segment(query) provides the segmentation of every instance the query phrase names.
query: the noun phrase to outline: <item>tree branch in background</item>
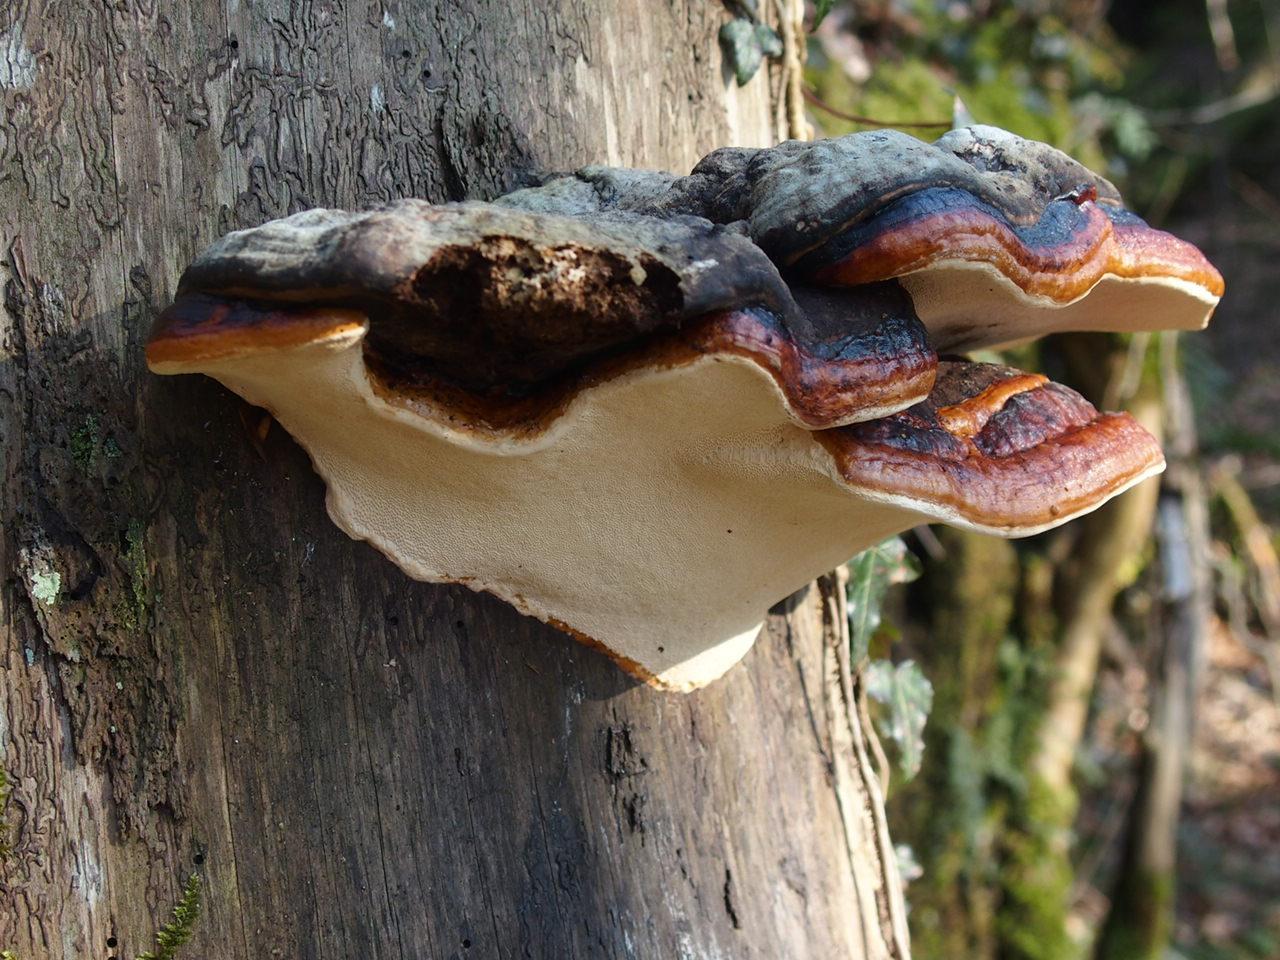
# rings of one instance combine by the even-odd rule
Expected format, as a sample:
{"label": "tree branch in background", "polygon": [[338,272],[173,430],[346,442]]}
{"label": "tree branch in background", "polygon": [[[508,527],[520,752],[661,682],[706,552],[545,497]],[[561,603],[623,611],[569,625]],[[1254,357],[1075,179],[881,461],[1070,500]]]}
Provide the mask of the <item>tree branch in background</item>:
{"label": "tree branch in background", "polygon": [[817,108],[824,111],[837,118],[865,125],[906,129],[949,129],[952,125],[952,120],[947,120],[932,122],[907,122],[892,120],[880,120],[848,113],[836,109],[823,101],[811,89],[803,88],[804,99]]}
{"label": "tree branch in background", "polygon": [[779,109],[785,111],[785,123],[779,122],[778,127],[787,129],[790,139],[813,140],[813,132],[805,116],[803,92],[803,74],[807,48],[804,26],[805,5],[804,0],[775,0],[775,7],[783,48],[781,61],[783,90],[776,100]]}
{"label": "tree branch in background", "polygon": [[1227,0],[1206,0],[1206,11],[1209,29],[1212,37],[1216,58],[1220,69],[1224,72],[1230,73],[1239,67],[1240,60],[1234,32],[1227,8]]}
{"label": "tree branch in background", "polygon": [[1202,125],[1214,123],[1241,112],[1267,103],[1280,95],[1280,70],[1268,60],[1264,59],[1246,76],[1237,92],[1221,99],[1189,108],[1156,110],[1147,112],[1147,120],[1154,126]]}
{"label": "tree branch in background", "polygon": [[1151,721],[1143,738],[1138,790],[1131,810],[1123,858],[1097,952],[1098,960],[1153,960],[1164,955],[1172,938],[1175,908],[1177,831],[1186,759],[1190,748],[1196,699],[1201,685],[1211,604],[1207,568],[1201,559],[1209,553],[1208,513],[1197,457],[1197,438],[1188,390],[1177,359],[1176,337],[1161,337],[1161,379],[1165,387],[1166,443],[1170,466],[1162,484],[1157,523],[1157,543],[1163,582],[1152,635],[1162,639],[1156,652],[1159,659],[1153,670]]}

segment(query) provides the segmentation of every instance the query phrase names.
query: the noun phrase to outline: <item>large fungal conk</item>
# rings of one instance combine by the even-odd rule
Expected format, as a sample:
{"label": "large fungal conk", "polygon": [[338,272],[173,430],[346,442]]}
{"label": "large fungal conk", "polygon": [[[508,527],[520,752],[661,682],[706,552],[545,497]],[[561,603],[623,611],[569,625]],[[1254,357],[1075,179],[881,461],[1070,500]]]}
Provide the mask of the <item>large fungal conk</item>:
{"label": "large fungal conk", "polygon": [[[1016,193],[1050,209],[1064,157],[1023,141],[1003,141],[979,163],[956,131],[951,149],[908,142],[896,182],[880,134],[756,151],[717,151],[688,177],[592,168],[490,204],[392,203],[364,213],[311,211],[226,236],[197,258],[152,333],[147,360],[156,373],[206,373],[270,412],[305,446],[328,487],[328,512],[349,536],[370,541],[414,578],[483,589],[607,652],[631,673],[661,687],[690,690],[720,675],[749,649],[769,606],[871,543],[916,524],[935,520],[1008,536],[1031,534],[1078,516],[1164,466],[1157,444],[1126,414],[1100,414],[1075,392],[1010,368],[937,359],[906,272],[880,269],[855,277],[842,265],[921,217],[890,214],[910,196],[959,188],[961,219]],[[987,261],[1016,288],[1029,326],[1016,329],[1010,305],[1001,339],[1021,339],[1045,329],[1041,316],[1067,307],[1027,285],[994,254]],[[1137,272],[1158,280],[1134,291],[1200,290],[1171,256]],[[1014,150],[1027,150],[1020,174],[951,176],[956,169],[1011,168]],[[851,165],[843,199],[836,197],[827,157],[838,154]],[[786,193],[796,197],[797,223],[778,227]]]}

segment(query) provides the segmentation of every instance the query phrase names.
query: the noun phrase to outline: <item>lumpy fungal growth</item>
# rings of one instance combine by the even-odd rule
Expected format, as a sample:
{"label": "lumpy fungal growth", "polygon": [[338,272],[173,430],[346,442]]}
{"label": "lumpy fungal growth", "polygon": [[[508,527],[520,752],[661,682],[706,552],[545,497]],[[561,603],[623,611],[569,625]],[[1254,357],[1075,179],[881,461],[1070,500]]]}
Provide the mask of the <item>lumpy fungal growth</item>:
{"label": "lumpy fungal growth", "polygon": [[184,275],[176,301],[153,329],[147,360],[157,373],[204,372],[272,413],[307,449],[328,486],[328,512],[346,533],[374,544],[414,578],[482,589],[608,653],[629,672],[663,688],[691,689],[716,678],[748,651],[770,605],[880,538],[930,520],[1011,537],[1037,532],[1074,518],[1164,467],[1157,443],[1127,414],[1101,414],[1076,393],[1030,373],[936,356],[1071,329],[1146,329],[1202,326],[1221,294],[1221,279],[1195,248],[1148,226],[1123,208],[1113,187],[1055,150],[987,127],[952,131],[932,146],[893,132],[709,154],[689,176],[593,167],[483,205],[399,201],[360,213],[318,209],[226,236],[203,253]]}

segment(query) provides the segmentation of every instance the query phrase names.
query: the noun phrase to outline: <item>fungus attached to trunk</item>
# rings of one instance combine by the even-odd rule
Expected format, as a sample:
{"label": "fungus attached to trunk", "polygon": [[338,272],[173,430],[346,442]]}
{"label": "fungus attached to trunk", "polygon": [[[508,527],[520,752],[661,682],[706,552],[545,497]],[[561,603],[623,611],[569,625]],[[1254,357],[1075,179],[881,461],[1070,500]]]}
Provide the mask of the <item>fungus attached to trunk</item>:
{"label": "fungus attached to trunk", "polygon": [[[928,195],[955,187],[923,160],[895,202],[918,198],[909,215],[890,214],[883,185],[864,191],[877,207],[866,217],[843,201],[805,230],[809,248],[785,254],[758,225],[752,198],[771,172],[813,164],[809,145],[785,144],[771,151],[720,151],[688,178],[595,169],[492,204],[431,205],[405,200],[362,214],[315,210],[227,236],[200,256],[152,333],[147,360],[157,373],[205,372],[272,413],[306,448],[327,485],[330,516],[352,537],[368,540],[415,578],[485,590],[607,652],[633,674],[662,687],[689,690],[720,675],[749,649],[769,606],[871,543],[919,523],[936,520],[1003,535],[1032,534],[1077,516],[1163,467],[1155,442],[1125,414],[1100,414],[1077,394],[1033,374],[955,360],[940,363],[908,291],[892,270],[851,280],[836,269],[906,224],[930,222]],[[828,187],[806,192],[812,206]]]}

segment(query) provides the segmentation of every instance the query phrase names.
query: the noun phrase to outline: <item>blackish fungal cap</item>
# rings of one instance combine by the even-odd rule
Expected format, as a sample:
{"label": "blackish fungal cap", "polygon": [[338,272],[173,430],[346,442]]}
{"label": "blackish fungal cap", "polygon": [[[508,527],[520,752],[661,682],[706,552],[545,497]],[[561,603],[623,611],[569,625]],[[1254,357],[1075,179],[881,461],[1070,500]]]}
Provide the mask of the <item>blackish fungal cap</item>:
{"label": "blackish fungal cap", "polygon": [[1029,224],[1050,201],[1072,194],[1088,193],[1100,203],[1118,208],[1122,206],[1120,194],[1113,184],[1060,150],[1047,144],[1027,139],[1000,128],[987,125],[972,125],[951,130],[931,143],[935,149],[949,153],[963,161],[984,178],[985,189],[977,193],[1002,210],[1012,222]]}
{"label": "blackish fungal cap", "polygon": [[812,283],[854,286],[895,277],[905,285],[938,350],[956,352],[1025,341],[1054,332],[1093,330],[1126,332],[1202,328],[1211,315],[1223,290],[1221,277],[1195,247],[1149,226],[1123,209],[1092,202],[1078,194],[1050,201],[1036,224],[1016,227],[995,209],[954,188],[928,188],[901,197],[872,218],[850,228],[800,259],[789,272]]}
{"label": "blackish fungal cap", "polygon": [[[987,126],[955,130],[928,146],[897,136],[857,143],[847,138],[781,165],[755,188],[771,200],[753,210],[750,232],[785,268],[791,282],[854,286],[898,277],[906,287],[936,346],[943,353],[995,347],[1069,330],[1136,331],[1202,328],[1224,292],[1222,278],[1197,248],[1149,225],[1122,206],[1114,187],[1055,149]],[[790,230],[781,211],[788,205],[805,213]],[[837,169],[848,170],[855,185],[844,187]],[[803,195],[801,202],[784,200],[795,192]]]}
{"label": "blackish fungal cap", "polygon": [[[1058,166],[1046,161],[1038,143],[1031,169],[1042,178],[1035,180],[1018,176],[1007,168],[984,171],[939,143],[926,144],[909,135],[894,131],[879,131],[805,144],[774,156],[759,156],[753,165],[750,235],[779,264],[790,264],[829,239],[871,217],[897,198],[923,189],[949,187],[963,191],[977,202],[994,208],[1012,223],[1028,225],[1038,221],[1045,202],[1085,185],[1101,198],[1119,202],[1114,186],[1063,155]],[[1008,145],[1001,154],[1006,157],[1015,151]]]}
{"label": "blackish fungal cap", "polygon": [[900,409],[928,394],[937,359],[905,293],[897,283],[869,284],[854,290],[804,290],[802,307],[795,302],[770,261],[744,237],[693,217],[659,219],[589,214],[580,219],[479,204],[436,207],[405,200],[361,215],[318,210],[229,235],[205,251],[184,275],[178,297],[153,330],[147,356],[154,367],[173,371],[329,336],[333,324],[368,323],[365,354],[387,388],[429,394],[436,405],[460,411],[464,421],[536,433],[580,388],[641,364],[672,364],[689,351],[747,356],[771,372],[795,422],[815,428],[848,423]]}
{"label": "blackish fungal cap", "polygon": [[[963,264],[1005,281],[993,296],[1048,307],[1078,302],[1105,279],[1180,288],[1182,308],[1171,316],[1161,295],[1154,320],[1136,319],[1094,304],[1095,325],[1079,327],[1076,318],[1059,320],[1070,328],[1128,330],[1203,326],[1222,292],[1222,278],[1195,247],[1150,226],[1124,207],[1114,186],[1055,148],[992,127],[976,126],[953,130],[930,145],[894,132],[861,134],[794,149],[766,163],[763,151],[753,164],[767,171],[752,188],[750,235],[774,260],[812,282],[854,285]],[[954,349],[945,336],[938,343],[939,349]],[[1028,336],[1048,332],[1031,326]]]}
{"label": "blackish fungal cap", "polygon": [[991,127],[975,126],[952,131],[931,145],[896,131],[867,132],[813,143],[790,141],[768,149],[727,148],[708,155],[686,178],[594,167],[506,199],[517,206],[567,202],[576,210],[614,210],[662,218],[694,215],[743,230],[779,265],[794,292],[802,284],[853,286],[900,277],[939,350],[958,351],[1003,345],[1066,330],[1116,330],[1197,329],[1206,323],[1223,291],[1222,278],[1194,246],[1153,228],[1124,208],[1114,186],[1056,149]]}
{"label": "blackish fungal cap", "polygon": [[[1013,225],[1035,225],[1047,202],[1083,189],[1100,202],[1121,207],[1115,186],[1056,149],[994,128],[978,126],[954,130],[930,145],[897,130],[872,131],[817,141],[788,141],[767,149],[724,148],[707,155],[687,177],[597,167],[585,168],[574,176],[582,185],[575,187],[565,178],[553,187],[563,197],[573,196],[575,209],[620,209],[663,217],[689,213],[720,223],[747,221],[751,238],[777,262],[785,266],[840,232],[869,218],[898,198],[922,189],[949,187],[964,191],[974,202],[992,207]],[[521,204],[537,203],[532,193],[520,192],[504,199]]]}
{"label": "blackish fungal cap", "polygon": [[1077,190],[1045,202],[1036,220],[1021,226],[992,205],[976,200],[972,193],[953,187],[932,187],[913,192],[895,200],[868,219],[840,232],[793,264],[792,271],[821,284],[856,285],[919,272],[946,262],[984,265],[1004,276],[1025,296],[1063,305],[1082,298],[1106,276],[1127,280],[1177,281],[1197,288],[1205,302],[1215,302],[1223,290],[1222,278],[1195,246],[1153,228],[1124,208],[1098,203],[1090,190]]}
{"label": "blackish fungal cap", "polygon": [[960,187],[925,187],[891,201],[872,216],[837,233],[791,265],[792,272],[822,285],[855,285],[914,272],[942,259],[977,261],[983,259],[1016,278],[1015,282],[1029,293],[1066,288],[1072,292],[1058,299],[1073,299],[1094,285],[1107,264],[1090,263],[1090,258],[1114,229],[1114,219],[1128,226],[1137,219],[1120,208],[1109,208],[1080,199],[1092,195],[1074,193],[1046,202],[1037,219],[1025,225],[1015,224],[999,210]]}
{"label": "blackish fungal cap", "polygon": [[[788,290],[767,258],[745,236],[688,216],[664,220],[618,213],[574,218],[484,204],[433,205],[406,199],[363,213],[323,210],[310,211],[226,236],[204,251],[183,276],[175,309],[184,316],[210,296],[254,305],[266,316],[283,304],[337,307],[362,311],[371,319],[370,345],[384,353],[412,356],[471,390],[526,389],[605,354],[713,311],[755,304],[787,317],[795,312]],[[152,337],[153,351],[174,353],[181,330],[172,311],[163,316]]]}

